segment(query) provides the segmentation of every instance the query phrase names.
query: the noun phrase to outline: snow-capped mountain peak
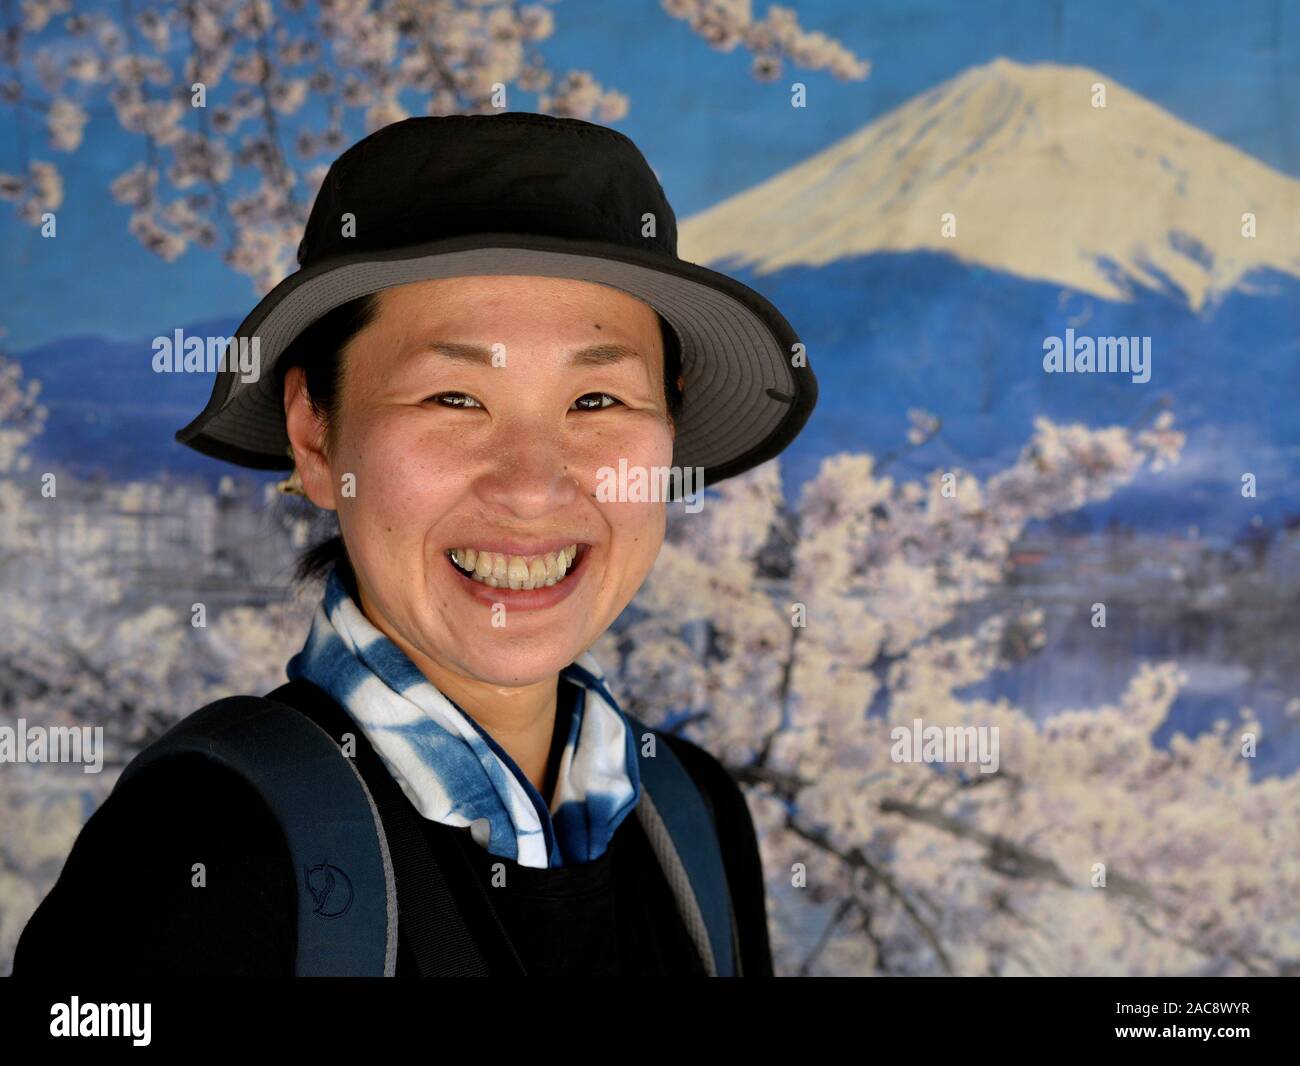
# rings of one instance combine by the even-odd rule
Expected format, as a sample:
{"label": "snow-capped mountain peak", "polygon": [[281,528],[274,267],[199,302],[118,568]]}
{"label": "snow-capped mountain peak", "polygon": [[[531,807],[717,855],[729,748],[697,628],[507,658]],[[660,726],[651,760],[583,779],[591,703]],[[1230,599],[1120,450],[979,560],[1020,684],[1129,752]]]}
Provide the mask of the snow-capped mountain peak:
{"label": "snow-capped mountain peak", "polygon": [[[1135,285],[1156,289],[1178,288],[1193,308],[1200,308],[1211,294],[1233,288],[1250,269],[1268,268],[1300,276],[1300,182],[1192,126],[1093,69],[995,60],[942,83],[785,172],[682,222],[678,250],[686,260],[718,266],[751,267],[759,275],[797,265],[817,266],[873,252],[932,250],[1027,278],[1051,281],[1110,299],[1128,299]],[[1245,213],[1254,214],[1255,237],[1242,235]],[[1094,107],[1094,85],[1105,85],[1105,107]],[[955,214],[955,236],[945,236],[943,219]]]}

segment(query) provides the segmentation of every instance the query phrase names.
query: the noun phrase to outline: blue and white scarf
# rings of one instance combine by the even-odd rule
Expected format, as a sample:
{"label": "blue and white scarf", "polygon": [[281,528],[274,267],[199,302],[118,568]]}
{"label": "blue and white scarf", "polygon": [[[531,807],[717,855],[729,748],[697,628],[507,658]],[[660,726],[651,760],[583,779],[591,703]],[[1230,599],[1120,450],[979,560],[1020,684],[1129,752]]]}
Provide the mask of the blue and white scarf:
{"label": "blue and white scarf", "polygon": [[639,800],[641,789],[633,730],[605,685],[604,675],[589,652],[561,671],[558,698],[574,700],[551,809],[514,761],[468,714],[436,688],[403,652],[363,615],[336,571],[331,573],[303,650],[291,659],[286,670],[291,679],[304,678],[328,692],[354,719],[421,816],[450,826],[469,827],[474,840],[489,852],[528,867],[543,868],[585,863],[603,855],[616,829]]}

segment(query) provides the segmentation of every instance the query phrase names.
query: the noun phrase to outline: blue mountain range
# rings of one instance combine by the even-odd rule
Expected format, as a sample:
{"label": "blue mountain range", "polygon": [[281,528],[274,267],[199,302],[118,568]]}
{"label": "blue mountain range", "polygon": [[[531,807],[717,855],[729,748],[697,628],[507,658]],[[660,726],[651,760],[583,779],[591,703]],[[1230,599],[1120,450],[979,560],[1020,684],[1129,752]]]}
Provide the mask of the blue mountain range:
{"label": "blue mountain range", "polygon": [[[781,459],[788,489],[795,491],[830,453],[867,451],[879,457],[904,449],[909,408],[923,408],[942,419],[941,436],[926,447],[898,456],[890,473],[902,478],[959,466],[987,476],[1011,462],[1032,433],[1035,416],[1094,425],[1144,425],[1166,404],[1189,439],[1181,463],[1149,475],[1087,512],[1100,524],[1114,517],[1141,530],[1181,530],[1194,524],[1205,534],[1230,535],[1257,514],[1272,524],[1300,511],[1300,422],[1295,413],[1300,391],[1300,281],[1286,274],[1262,274],[1198,312],[1165,293],[1146,292],[1125,303],[1074,292],[1063,304],[1058,285],[1017,278],[931,252],[870,255],[820,268],[795,267],[757,279],[735,272],[781,307],[806,343],[820,384],[820,403],[804,432]],[[115,479],[143,479],[167,473],[215,479],[237,470],[176,443],[172,435],[203,408],[211,390],[210,375],[154,373],[151,337],[122,342],[75,335],[16,355],[27,374],[40,380],[49,421],[34,450],[38,458],[89,477],[99,471]],[[1151,379],[1140,384],[1121,374],[1046,374],[1042,366],[1044,337],[1061,336],[1071,324],[1078,334],[1152,337]],[[183,327],[187,335],[228,335],[238,326],[233,319],[216,319]],[[1239,488],[1245,471],[1256,474],[1258,498],[1243,499]]]}

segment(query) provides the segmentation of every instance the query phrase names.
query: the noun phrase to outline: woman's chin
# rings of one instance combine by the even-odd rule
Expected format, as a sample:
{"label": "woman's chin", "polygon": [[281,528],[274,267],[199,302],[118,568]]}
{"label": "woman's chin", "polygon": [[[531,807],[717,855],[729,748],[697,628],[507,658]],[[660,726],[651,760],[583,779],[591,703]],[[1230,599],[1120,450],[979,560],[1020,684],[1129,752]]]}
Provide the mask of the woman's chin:
{"label": "woman's chin", "polygon": [[556,585],[533,590],[492,587],[461,574],[449,561],[447,571],[440,573],[435,600],[441,606],[441,623],[459,643],[455,656],[467,672],[484,684],[517,687],[552,678],[570,664],[603,632],[604,627],[593,629],[598,620],[592,591],[600,586],[588,561]]}
{"label": "woman's chin", "polygon": [[508,656],[498,656],[474,654],[462,657],[463,666],[469,675],[484,685],[506,688],[517,688],[553,679],[580,655],[582,649],[537,648],[524,650],[512,645]]}

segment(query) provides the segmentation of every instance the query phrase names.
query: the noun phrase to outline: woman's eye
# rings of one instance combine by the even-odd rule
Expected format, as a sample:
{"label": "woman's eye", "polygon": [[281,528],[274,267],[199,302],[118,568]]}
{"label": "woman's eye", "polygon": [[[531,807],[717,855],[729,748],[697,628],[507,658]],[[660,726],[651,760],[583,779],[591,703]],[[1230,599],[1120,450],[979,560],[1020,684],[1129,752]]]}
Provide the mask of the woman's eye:
{"label": "woman's eye", "polygon": [[[446,392],[433,395],[427,398],[425,402],[436,402],[442,405],[457,408],[465,408],[481,406],[476,400],[464,393]],[[450,401],[464,401],[462,402],[448,402]]]}
{"label": "woman's eye", "polygon": [[[464,409],[481,407],[477,400],[465,393],[446,392],[431,395],[424,402],[433,402],[448,407]],[[582,410],[599,410],[622,402],[608,393],[594,392],[579,397],[574,403]]]}
{"label": "woman's eye", "polygon": [[[622,402],[609,394],[597,392],[585,394],[577,399],[575,403],[580,405],[580,409],[587,410],[598,410]],[[590,397],[603,398],[610,401],[610,403],[598,403],[594,405],[584,405],[584,402]]]}

